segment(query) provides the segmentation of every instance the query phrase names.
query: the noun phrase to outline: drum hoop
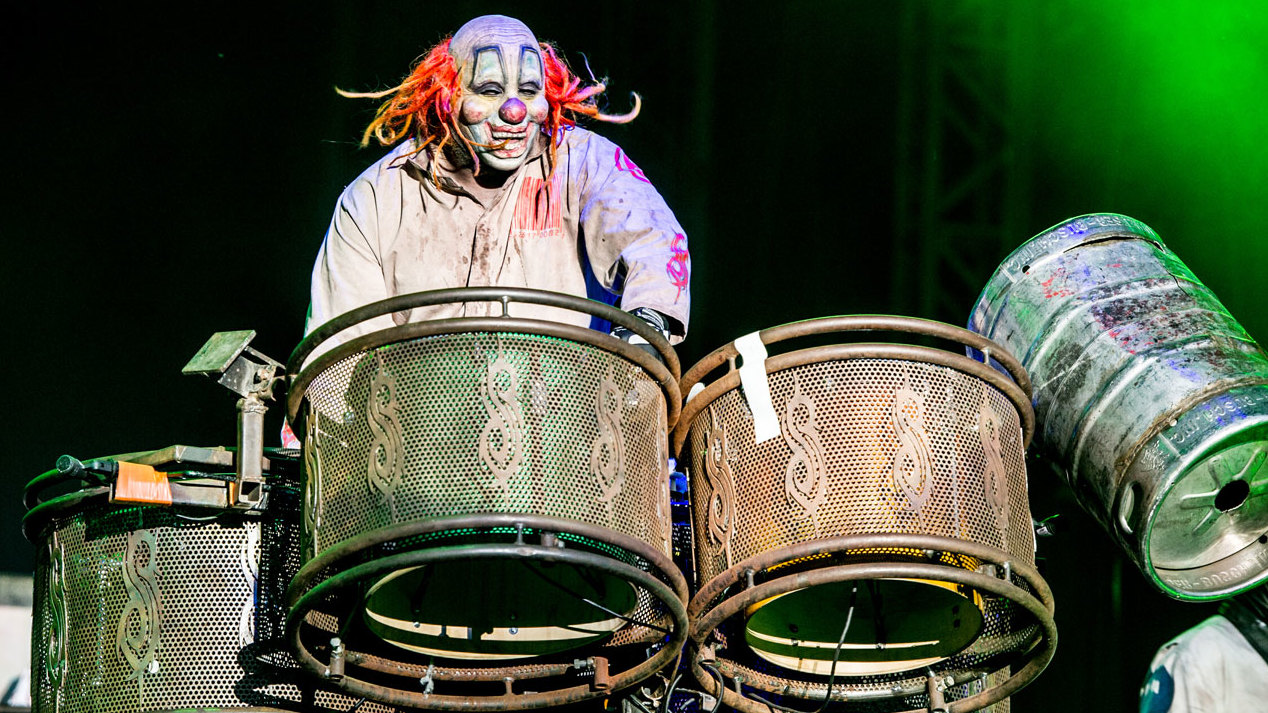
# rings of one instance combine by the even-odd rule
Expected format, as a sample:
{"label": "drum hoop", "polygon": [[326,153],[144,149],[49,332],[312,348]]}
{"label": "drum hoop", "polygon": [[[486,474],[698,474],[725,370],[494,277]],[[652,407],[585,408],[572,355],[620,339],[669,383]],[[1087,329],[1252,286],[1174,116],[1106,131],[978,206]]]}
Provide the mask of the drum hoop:
{"label": "drum hoop", "polygon": [[[614,354],[634,363],[652,376],[665,395],[667,410],[667,425],[671,430],[678,421],[682,399],[677,380],[678,364],[676,354],[669,364],[662,363],[649,353],[620,339],[583,327],[547,321],[506,317],[463,317],[410,323],[360,336],[319,356],[295,376],[287,395],[287,416],[297,434],[305,432],[299,411],[308,385],[331,365],[354,354],[363,353],[377,347],[400,343],[423,337],[473,333],[518,334],[552,337],[582,343]],[[301,354],[302,343],[288,365],[288,370],[302,366],[295,357],[306,358],[311,348]]]}
{"label": "drum hoop", "polygon": [[[337,316],[314,329],[296,348],[288,360],[287,372],[297,374],[310,353],[323,342],[350,327],[372,318],[419,307],[472,302],[501,302],[504,306],[510,302],[535,304],[569,310],[598,317],[614,324],[625,327],[647,340],[659,353],[676,382],[680,375],[680,364],[676,353],[662,334],[640,318],[608,304],[567,294],[529,288],[484,286],[442,289],[398,295],[366,305]],[[556,324],[544,320],[528,320]],[[618,342],[624,341],[613,337]]]}
{"label": "drum hoop", "polygon": [[[175,506],[134,502],[111,502],[113,483],[102,485],[88,476],[67,476],[54,469],[41,474],[28,483],[24,491],[24,504],[28,508],[22,519],[21,526],[23,534],[29,542],[36,543],[50,523],[64,516],[94,508],[115,508],[120,509],[140,507],[192,509],[220,514],[231,512],[245,513],[252,512],[258,513],[267,512],[268,508],[255,507],[247,509],[184,505]],[[289,490],[296,494],[300,492],[300,481],[267,470],[264,474],[266,489],[280,488]],[[47,499],[42,499],[41,495],[48,489],[69,482],[77,482],[94,485],[75,490]],[[140,451],[106,457],[115,460],[136,460],[159,451]],[[195,470],[191,468],[188,472],[212,474],[210,470]]]}
{"label": "drum hoop", "polygon": [[420,519],[377,528],[343,540],[320,552],[303,566],[296,575],[287,592],[288,607],[292,605],[317,584],[318,577],[327,569],[346,563],[364,551],[395,540],[464,529],[485,528],[523,528],[549,532],[566,533],[606,543],[639,556],[653,565],[670,580],[675,596],[685,603],[688,599],[687,583],[684,576],[670,558],[644,541],[605,527],[551,516],[519,513],[486,512],[444,517]]}
{"label": "drum hoop", "polygon": [[[842,332],[882,331],[922,335],[959,343],[983,354],[984,360],[978,364],[988,364],[993,359],[1006,369],[1029,400],[1032,388],[1028,374],[1017,358],[997,343],[975,332],[949,324],[926,319],[888,315],[841,315],[793,322],[762,330],[758,333],[763,344],[768,345],[795,338]],[[734,372],[734,358],[740,354],[733,341],[713,351],[691,367],[681,379],[681,391],[688,394],[693,386],[728,360]]]}
{"label": "drum hoop", "polygon": [[[692,623],[691,639],[697,650],[692,663],[693,672],[707,692],[715,695],[716,683],[701,667],[705,652],[703,645],[720,625],[757,601],[805,587],[837,582],[884,578],[936,579],[970,586],[1008,599],[1020,605],[1032,615],[1041,628],[1045,646],[1041,649],[1031,645],[1026,665],[998,686],[950,704],[950,710],[958,713],[975,710],[1011,695],[1029,683],[1045,669],[1055,653],[1057,638],[1051,591],[1035,569],[1026,563],[1014,561],[1008,553],[986,545],[932,535],[906,535],[882,533],[827,538],[764,553],[739,564],[710,580],[692,601],[689,611]],[[1036,592],[1031,594],[1010,581],[949,565],[910,562],[848,564],[786,575],[749,588],[702,612],[727,587],[739,582],[737,575],[811,554],[860,549],[887,549],[896,547],[958,553],[1007,566]],[[723,702],[744,713],[769,713],[765,705],[728,690],[723,692]],[[901,690],[879,697],[890,698],[916,694],[924,689],[918,690]],[[797,693],[782,689],[768,691],[793,696]],[[752,685],[766,691],[754,681],[747,681]]]}
{"label": "drum hoop", "polygon": [[[768,375],[797,367],[839,361],[877,359],[927,363],[952,369],[985,382],[1003,394],[1016,408],[1021,421],[1024,451],[1029,447],[1035,428],[1035,416],[1033,407],[1024,389],[995,370],[977,361],[961,355],[934,348],[912,345],[877,343],[853,343],[813,347],[768,357],[764,364]],[[676,455],[681,453],[696,417],[719,397],[739,387],[741,382],[739,370],[731,370],[688,401],[684,406],[672,434],[671,449]],[[682,382],[683,389],[691,389],[688,380],[690,373]]]}
{"label": "drum hoop", "polygon": [[[417,549],[362,563],[322,581],[304,591],[315,575],[370,545],[354,548],[331,547],[305,566],[292,584],[287,598],[290,605],[286,623],[287,641],[301,664],[321,677],[328,669],[304,645],[301,633],[308,612],[324,597],[383,571],[452,559],[528,557],[535,560],[566,562],[600,569],[643,587],[666,605],[675,622],[671,638],[656,655],[627,670],[609,675],[610,688],[618,689],[635,684],[665,666],[679,654],[687,636],[689,625],[685,606],[686,582],[677,567],[664,568],[665,556],[644,543],[612,531],[549,517],[500,514],[489,516],[463,516],[410,523],[366,534],[381,536],[388,530],[445,531],[478,522],[480,527],[500,527],[507,523],[560,533],[579,534],[619,547],[632,544],[628,549],[648,560],[670,579],[669,586],[650,573],[610,557],[585,551],[528,544],[480,544]],[[346,675],[336,684],[347,693],[394,705],[419,706],[448,710],[511,710],[561,705],[610,695],[608,688],[596,688],[588,684],[552,691],[486,697],[415,693],[373,684]],[[555,674],[546,670],[519,676],[525,665],[483,669],[479,676],[460,675],[465,669],[436,668],[437,678],[448,680],[477,680],[536,679]],[[602,536],[592,537],[598,530]]]}

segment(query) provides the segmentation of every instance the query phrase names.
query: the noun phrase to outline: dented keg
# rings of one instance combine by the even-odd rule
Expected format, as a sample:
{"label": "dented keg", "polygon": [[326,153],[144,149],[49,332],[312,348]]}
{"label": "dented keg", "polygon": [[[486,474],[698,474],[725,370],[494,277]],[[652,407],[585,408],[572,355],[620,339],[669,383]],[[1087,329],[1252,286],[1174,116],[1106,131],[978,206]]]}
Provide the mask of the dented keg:
{"label": "dented keg", "polygon": [[1124,215],[1096,214],[1064,221],[1024,244],[1002,263],[981,294],[970,320],[970,328],[1005,346],[1020,358],[1032,377],[1039,440],[1057,462],[1085,508],[1101,523],[1155,585],[1174,598],[1192,600],[1218,599],[1243,591],[1268,578],[1268,414],[1268,357],[1238,322],[1148,226]]}

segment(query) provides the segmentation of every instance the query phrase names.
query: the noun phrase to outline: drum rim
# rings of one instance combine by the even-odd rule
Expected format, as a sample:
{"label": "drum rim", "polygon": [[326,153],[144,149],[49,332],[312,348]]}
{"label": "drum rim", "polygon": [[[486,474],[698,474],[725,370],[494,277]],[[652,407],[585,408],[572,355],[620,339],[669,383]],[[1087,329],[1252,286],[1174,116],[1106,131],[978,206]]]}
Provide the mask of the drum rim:
{"label": "drum rim", "polygon": [[[1018,359],[1001,345],[978,333],[964,328],[933,320],[895,315],[875,314],[841,315],[809,319],[780,325],[759,331],[758,335],[764,345],[819,334],[861,332],[892,332],[927,336],[958,343],[984,354],[986,364],[993,358],[1005,368],[1028,398],[1032,389],[1028,374]],[[687,394],[694,385],[725,362],[734,360],[740,354],[733,341],[708,354],[689,369],[680,380],[682,391]]]}
{"label": "drum rim", "polygon": [[[584,523],[548,516],[507,513],[485,513],[413,521],[381,528],[334,545],[307,563],[294,578],[287,593],[286,637],[289,647],[301,665],[320,678],[330,670],[305,647],[301,632],[308,613],[319,599],[385,570],[413,564],[477,556],[495,558],[523,556],[543,560],[558,560],[608,570],[642,587],[666,605],[675,625],[669,641],[652,657],[624,671],[609,675],[610,689],[619,689],[638,683],[670,663],[680,653],[689,633],[686,578],[667,556],[649,544],[619,532]],[[360,564],[315,582],[319,575],[374,546],[394,539],[474,527],[499,528],[520,526],[541,531],[578,535],[623,549],[644,559],[668,580],[668,584],[650,573],[614,558],[576,549],[565,549],[525,543],[465,545],[461,549],[450,546],[417,548]],[[345,692],[384,703],[450,710],[512,710],[556,706],[610,695],[610,690],[586,684],[556,690],[497,696],[427,695],[373,684],[346,675],[335,684]],[[502,680],[535,664],[522,664],[503,667],[479,666],[489,675],[482,679],[469,676],[453,678],[464,680]],[[549,671],[528,676],[514,676],[517,681],[559,674]],[[444,675],[473,669],[436,667]],[[362,571],[348,574],[360,566]]]}
{"label": "drum rim", "polygon": [[[249,509],[162,505],[127,502],[116,503],[112,501],[113,483],[100,480],[88,474],[77,476],[65,475],[54,468],[32,479],[24,488],[23,499],[27,512],[22,516],[21,527],[24,536],[29,542],[37,544],[48,527],[59,518],[94,508],[109,507],[120,509],[137,507],[182,508],[219,512],[262,512],[268,509],[258,507]],[[266,488],[280,487],[296,493],[300,492],[300,481],[282,474],[265,470]],[[120,460],[139,461],[146,456],[184,446],[173,446],[154,450],[136,451],[102,457],[92,460]],[[71,482],[83,483],[84,487],[46,499],[41,498],[43,492],[58,485]],[[282,453],[285,448],[265,448],[265,455],[271,462],[287,459],[298,461],[298,457]],[[215,469],[209,463],[203,472],[233,472],[232,465]],[[237,449],[223,448],[224,452],[235,454]],[[205,450],[216,451],[223,447],[212,447]]]}
{"label": "drum rim", "polygon": [[[476,333],[507,334],[553,337],[583,344],[608,352],[632,362],[648,373],[661,389],[666,401],[668,426],[671,430],[678,420],[682,401],[677,378],[677,359],[675,355],[672,366],[661,362],[644,350],[611,336],[583,327],[539,320],[504,317],[464,317],[411,323],[369,333],[342,344],[319,356],[295,375],[287,393],[287,418],[296,433],[304,433],[304,415],[301,408],[309,384],[332,365],[352,355],[363,353],[379,347],[398,344],[425,337]],[[297,366],[294,355],[288,368]]]}
{"label": "drum rim", "polygon": [[[885,360],[922,363],[949,368],[984,382],[1003,394],[1015,406],[1021,422],[1023,451],[1028,449],[1035,431],[1035,414],[1026,389],[984,364],[968,357],[939,349],[914,345],[878,343],[851,343],[814,347],[776,355],[766,358],[765,368],[768,375],[803,366],[842,361]],[[732,369],[704,389],[684,405],[672,434],[671,453],[681,454],[697,416],[723,395],[741,387],[739,369]],[[690,389],[690,371],[683,381],[683,388]],[[696,374],[700,378],[709,371]]]}
{"label": "drum rim", "polygon": [[[1013,601],[1031,614],[1039,625],[1045,646],[1041,649],[1035,643],[1024,653],[1029,655],[1025,666],[998,686],[949,704],[952,711],[973,711],[1011,695],[1035,679],[1054,658],[1057,636],[1051,590],[1035,568],[1000,549],[978,543],[933,535],[913,535],[894,533],[840,536],[805,542],[759,554],[732,567],[708,581],[693,598],[689,608],[692,625],[690,637],[697,652],[692,660],[692,671],[707,692],[716,695],[716,680],[702,669],[710,650],[704,643],[721,624],[740,613],[750,604],[777,593],[833,582],[883,578],[937,579],[970,586]],[[810,555],[846,550],[891,548],[916,549],[963,554],[1002,566],[1025,581],[1034,590],[1033,594],[1004,579],[948,565],[908,562],[847,564],[782,576],[717,601],[727,588],[744,582],[746,573]],[[724,688],[723,702],[744,713],[769,713],[766,706]],[[913,695],[921,690],[899,690],[882,697],[891,698]]]}

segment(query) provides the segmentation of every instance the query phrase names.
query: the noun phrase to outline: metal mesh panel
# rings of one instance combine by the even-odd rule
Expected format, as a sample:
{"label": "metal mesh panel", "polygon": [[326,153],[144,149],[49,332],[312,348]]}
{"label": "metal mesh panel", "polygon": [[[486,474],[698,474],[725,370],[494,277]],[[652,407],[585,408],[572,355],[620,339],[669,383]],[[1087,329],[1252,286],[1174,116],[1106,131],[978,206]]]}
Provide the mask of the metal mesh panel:
{"label": "metal mesh panel", "polygon": [[[545,534],[530,527],[481,526],[477,517],[493,513],[540,516],[581,523],[641,541],[669,558],[672,550],[665,392],[642,368],[624,358],[589,345],[546,336],[504,333],[474,333],[423,337],[382,346],[346,357],[324,368],[304,387],[305,559],[341,543],[351,552],[309,580],[317,584],[353,565],[400,552],[472,544],[535,543]],[[311,631],[342,631],[344,641],[366,667],[396,671],[428,671],[427,656],[377,645],[358,624],[360,605],[339,594],[326,597],[304,616]],[[570,549],[595,553],[629,564],[671,585],[671,577],[643,557],[599,540],[567,532],[549,533]],[[360,536],[396,525],[462,515],[477,515],[469,527],[413,536],[398,535],[379,545],[352,545]],[[635,602],[628,619],[664,628],[673,621],[663,602],[645,587],[634,586]],[[663,641],[664,632],[630,622],[602,641],[607,648]],[[482,664],[463,664],[463,672],[476,673]]]}
{"label": "metal mesh panel", "polygon": [[[780,437],[755,444],[752,414],[739,388],[720,394],[695,417],[688,434],[699,581],[707,582],[731,566],[758,555],[819,538],[880,533],[935,535],[982,544],[1008,552],[1014,562],[1033,564],[1034,540],[1028,502],[1020,417],[1006,396],[977,378],[944,366],[890,359],[854,359],[812,363],[768,374],[772,401],[781,420]],[[1039,624],[1010,600],[981,593],[982,630],[966,649],[934,665],[939,674],[960,679],[990,676],[1039,637]],[[824,695],[826,678],[785,669],[761,659],[744,645],[743,617],[732,617],[713,634],[727,675],[767,692],[800,691]],[[926,562],[929,552],[900,548],[876,548],[805,557],[766,568],[766,577],[854,562]],[[892,694],[896,689],[924,690],[924,667],[917,671],[838,677],[835,688],[865,699]],[[867,710],[899,710],[922,704],[923,693],[865,705]],[[938,563],[973,571],[983,564],[974,558],[942,551]],[[979,683],[947,691],[949,700],[973,694]],[[1013,575],[1008,581],[1034,595],[1024,580]]]}
{"label": "metal mesh panel", "polygon": [[[298,566],[298,498],[287,489],[273,488],[271,509],[263,513],[183,511],[151,507],[115,507],[100,501],[53,522],[45,529],[35,580],[32,682],[34,711],[108,713],[189,708],[273,707],[290,710],[310,709],[315,697],[311,687],[295,680],[299,669],[282,645],[284,590]],[[325,710],[347,710],[356,702],[346,696],[320,692],[315,703]],[[389,710],[376,704],[367,710]]]}
{"label": "metal mesh panel", "polygon": [[[819,537],[882,532],[932,534],[973,541],[1003,549],[1025,562],[1033,563],[1034,541],[1029,513],[1020,422],[1015,407],[1003,395],[982,381],[946,367],[897,360],[863,359],[810,364],[768,375],[773,403],[786,420],[780,437],[755,445],[751,414],[739,388],[723,394],[696,417],[689,436],[695,509],[697,560],[700,581],[706,581],[735,563],[765,551]],[[795,396],[811,403],[810,418],[800,420],[793,434],[787,425],[788,406]],[[716,436],[724,436],[726,453],[712,471],[706,461],[707,450],[725,448]],[[993,469],[1002,480],[1002,497],[990,498],[997,490],[988,475]],[[995,420],[997,436],[983,429],[984,415]],[[903,469],[904,457],[913,457],[914,467]],[[723,520],[733,510],[734,524]]]}
{"label": "metal mesh panel", "polygon": [[601,526],[639,538],[669,555],[670,519],[668,491],[666,406],[662,390],[637,366],[617,356],[583,344],[541,336],[480,333],[416,339],[348,357],[318,374],[305,391],[310,436],[305,443],[307,473],[316,491],[306,506],[316,552],[356,535],[398,522],[478,512],[513,512],[549,515]]}

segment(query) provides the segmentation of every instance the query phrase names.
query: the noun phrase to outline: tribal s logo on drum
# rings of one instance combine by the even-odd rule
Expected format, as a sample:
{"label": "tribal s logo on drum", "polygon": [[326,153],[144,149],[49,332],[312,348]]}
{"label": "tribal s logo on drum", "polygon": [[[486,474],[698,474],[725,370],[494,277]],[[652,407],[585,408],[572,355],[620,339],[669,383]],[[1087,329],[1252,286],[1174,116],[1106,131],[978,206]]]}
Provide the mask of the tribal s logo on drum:
{"label": "tribal s logo on drum", "polygon": [[117,650],[134,672],[128,678],[140,679],[143,674],[156,673],[159,669],[157,654],[159,648],[160,600],[159,594],[157,538],[151,530],[136,530],[129,533],[126,554],[123,564],[123,574],[129,599],[122,612],[117,629]]}

